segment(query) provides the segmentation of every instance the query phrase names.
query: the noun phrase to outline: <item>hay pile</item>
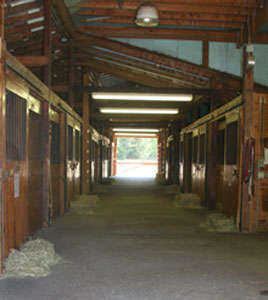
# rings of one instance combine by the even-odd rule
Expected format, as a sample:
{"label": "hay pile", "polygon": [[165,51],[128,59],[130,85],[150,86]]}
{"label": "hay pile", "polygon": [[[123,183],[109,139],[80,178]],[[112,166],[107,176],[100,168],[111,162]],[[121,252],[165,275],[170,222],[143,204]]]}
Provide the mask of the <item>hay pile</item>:
{"label": "hay pile", "polygon": [[235,224],[234,223],[234,218],[230,218],[220,213],[215,213],[207,215],[206,220],[205,222],[200,224],[200,227],[203,228],[207,229],[208,232],[237,232],[237,229]]}
{"label": "hay pile", "polygon": [[175,196],[175,200],[174,203],[176,207],[181,208],[200,209],[202,209],[200,197],[197,195],[193,193],[180,193],[182,194],[178,194]]}
{"label": "hay pile", "polygon": [[173,185],[169,185],[165,187],[165,193],[168,194],[172,194],[170,195],[176,194],[180,194],[180,186],[176,184],[171,184]]}
{"label": "hay pile", "polygon": [[71,202],[71,206],[69,211],[68,214],[77,215],[91,215],[94,213],[94,209],[97,208],[99,200],[99,197],[96,195],[79,195],[81,196],[77,196],[74,201]]}
{"label": "hay pile", "polygon": [[26,277],[28,276],[37,278],[47,276],[51,273],[50,267],[57,264],[62,261],[61,260],[60,256],[56,254],[53,244],[48,241],[41,239],[37,239],[35,240],[31,240],[22,245],[19,250],[12,249],[8,257],[3,264],[3,277]]}

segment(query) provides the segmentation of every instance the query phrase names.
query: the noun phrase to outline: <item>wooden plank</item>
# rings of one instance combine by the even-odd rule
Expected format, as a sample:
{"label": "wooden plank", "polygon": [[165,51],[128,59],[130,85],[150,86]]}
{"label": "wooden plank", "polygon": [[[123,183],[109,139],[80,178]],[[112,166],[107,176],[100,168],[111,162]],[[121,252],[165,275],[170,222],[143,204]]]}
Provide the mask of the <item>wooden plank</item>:
{"label": "wooden plank", "polygon": [[49,62],[49,58],[46,56],[15,56],[21,63],[28,67],[39,67],[47,65]]}
{"label": "wooden plank", "polygon": [[231,42],[235,43],[237,40],[237,33],[234,31],[221,31],[193,29],[182,29],[152,28],[144,28],[121,26],[106,26],[93,25],[89,26],[77,26],[77,32],[92,34],[96,36],[103,37],[112,37],[133,38],[133,37],[146,39],[155,36],[156,39],[173,39],[196,40],[202,40],[224,42]]}
{"label": "wooden plank", "polygon": [[203,44],[203,48],[202,52],[203,54],[202,63],[204,67],[208,68],[209,66],[209,42],[207,41],[203,41],[202,44]]}
{"label": "wooden plank", "polygon": [[42,130],[43,146],[43,158],[44,162],[43,167],[43,226],[47,228],[50,224],[50,203],[51,199],[50,194],[51,183],[50,174],[51,176],[50,169],[50,137],[49,130],[50,126],[49,119],[49,103],[47,102],[43,102],[42,107]]}
{"label": "wooden plank", "polygon": [[[235,29],[233,28],[239,29],[242,27],[243,23],[235,22],[212,21],[200,20],[191,19],[187,20],[173,19],[161,19],[161,17],[160,16],[159,25],[159,26],[163,25],[184,26],[190,26],[205,27],[210,28],[208,27],[217,28],[230,28]],[[135,17],[134,15],[130,17],[111,17],[103,16],[103,18],[99,17],[98,18],[95,22],[106,24],[106,23],[113,24],[134,24],[135,22]],[[94,17],[92,21],[88,20],[84,21],[85,27],[87,24],[89,25],[94,22]]]}
{"label": "wooden plank", "polygon": [[[172,11],[191,12],[219,14],[242,15],[247,15],[247,7],[232,7],[224,6],[202,5],[196,5],[181,3],[164,3],[155,1],[155,4],[159,11]],[[99,8],[114,9],[118,8],[118,3],[116,0],[112,0],[108,2],[104,0],[93,0],[88,2],[77,4],[76,7],[87,8]],[[121,6],[121,9],[136,10],[140,5],[140,1],[124,1]],[[254,11],[252,7],[249,11],[250,15],[252,15]]]}
{"label": "wooden plank", "polygon": [[49,88],[51,84],[51,9],[52,5],[51,0],[46,0],[44,4],[44,18],[45,16],[44,24],[45,28],[44,33],[44,47],[43,52],[44,50],[44,56],[48,58],[48,63],[44,68],[44,82]]}
{"label": "wooden plank", "polygon": [[[216,20],[222,22],[237,22],[242,23],[246,22],[246,16],[239,15],[235,15],[219,14],[215,18],[215,14],[211,13],[190,12],[170,11],[159,11],[159,19],[178,20],[186,20],[207,21],[214,21]],[[122,17],[130,17],[135,18],[137,11],[124,9],[125,10],[117,9],[93,8],[89,10],[83,10],[78,13],[79,16],[99,16]]]}
{"label": "wooden plank", "polygon": [[[90,168],[91,164],[90,145],[90,134],[89,121],[90,117],[89,106],[89,96],[86,92],[85,94],[84,92],[82,102],[83,108],[82,117],[83,115],[82,142],[82,194],[86,194],[90,192],[90,187],[91,183],[90,181],[91,177]],[[84,86],[88,86],[89,82],[88,74],[84,74],[83,77],[83,82]]]}

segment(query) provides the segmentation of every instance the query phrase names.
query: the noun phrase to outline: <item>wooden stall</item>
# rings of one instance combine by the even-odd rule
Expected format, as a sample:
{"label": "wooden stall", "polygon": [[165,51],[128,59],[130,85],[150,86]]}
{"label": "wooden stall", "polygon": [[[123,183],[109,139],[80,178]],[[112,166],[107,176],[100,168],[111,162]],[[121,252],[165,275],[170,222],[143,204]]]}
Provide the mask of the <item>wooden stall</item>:
{"label": "wooden stall", "polygon": [[[241,96],[195,122],[181,131],[180,150],[180,184],[184,192],[193,192],[200,196],[203,206],[220,212],[236,220],[237,227],[244,231],[267,231],[268,221],[267,189],[268,183],[268,157],[266,147],[268,150],[268,127],[266,104],[267,95],[254,94],[254,109],[255,117],[252,126],[252,136],[244,143],[243,135],[244,133],[242,124],[243,120],[243,112],[244,108]],[[247,184],[246,204],[243,195],[243,186]],[[249,227],[243,227],[244,218],[248,218],[246,224],[250,224]]]}
{"label": "wooden stall", "polygon": [[91,155],[91,191],[93,191],[96,184],[100,183],[100,172],[101,167],[100,152],[100,145],[101,137],[99,133],[92,127],[90,128],[91,134],[90,133]]}
{"label": "wooden stall", "polygon": [[67,202],[66,204],[68,209],[72,200],[77,195],[81,194],[81,126],[81,122],[70,115],[67,115]]}
{"label": "wooden stall", "polygon": [[101,138],[101,144],[102,150],[101,154],[102,168],[101,166],[102,172],[101,180],[109,177],[109,167],[110,149],[110,141],[107,137],[103,136]]}
{"label": "wooden stall", "polygon": [[2,259],[6,258],[12,248],[18,248],[28,235],[32,235],[44,226],[49,226],[51,217],[64,212],[64,207],[66,184],[65,177],[66,173],[66,157],[65,148],[68,123],[74,127],[73,138],[74,155],[73,162],[77,167],[73,170],[73,195],[68,197],[70,202],[74,194],[80,193],[80,145],[82,120],[69,106],[51,91],[25,67],[9,54],[5,52],[5,74],[1,91],[3,91],[1,105],[1,184],[0,189],[3,217],[3,225],[2,232],[3,252]]}

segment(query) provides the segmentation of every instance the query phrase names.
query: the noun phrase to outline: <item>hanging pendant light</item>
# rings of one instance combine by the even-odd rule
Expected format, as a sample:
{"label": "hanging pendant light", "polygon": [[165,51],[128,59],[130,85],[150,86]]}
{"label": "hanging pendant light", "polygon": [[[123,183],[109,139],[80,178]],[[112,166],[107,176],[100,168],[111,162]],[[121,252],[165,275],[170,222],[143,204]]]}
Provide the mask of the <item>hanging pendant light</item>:
{"label": "hanging pendant light", "polygon": [[149,2],[145,2],[141,4],[137,10],[136,18],[135,22],[138,26],[143,27],[154,27],[158,25],[159,21],[158,11],[156,6],[153,3]]}

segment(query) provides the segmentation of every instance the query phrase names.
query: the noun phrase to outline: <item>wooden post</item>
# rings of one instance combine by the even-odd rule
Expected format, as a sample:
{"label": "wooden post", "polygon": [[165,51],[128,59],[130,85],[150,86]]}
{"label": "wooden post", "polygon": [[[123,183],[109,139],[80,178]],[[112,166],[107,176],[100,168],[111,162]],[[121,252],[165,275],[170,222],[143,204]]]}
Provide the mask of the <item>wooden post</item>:
{"label": "wooden post", "polygon": [[67,200],[67,142],[66,144],[67,138],[67,124],[66,126],[67,122],[66,114],[62,112],[60,114],[60,174],[61,178],[60,191],[61,199],[60,203],[61,203],[60,208],[60,212],[62,215],[65,211]]}
{"label": "wooden post", "polygon": [[[69,45],[69,77],[68,82],[69,80],[69,87],[68,98],[69,104],[73,109],[74,104],[73,99],[73,90],[72,90],[74,79],[74,71],[73,66],[74,68],[73,59],[73,47],[71,42]],[[88,82],[87,85],[88,87]]]}
{"label": "wooden post", "polygon": [[45,1],[44,2],[44,14],[45,18],[44,23],[44,56],[48,58],[48,63],[44,68],[44,82],[49,88],[51,84],[51,0],[47,0]]}
{"label": "wooden post", "polygon": [[[243,76],[243,93],[244,105],[243,114],[242,118],[243,124],[241,124],[241,131],[243,146],[245,146],[247,139],[253,136],[253,132],[254,128],[253,129],[254,113],[254,99],[253,95],[254,91],[254,74],[252,69],[247,69],[246,66],[247,59],[249,55],[244,47],[244,58],[243,69],[244,67]],[[241,221],[240,227],[242,231],[247,232],[252,230],[251,226],[253,225],[251,220],[251,216],[252,202],[249,197],[248,186],[243,180],[242,175],[240,184],[241,186],[241,195],[240,202],[241,200],[240,211],[240,223]],[[240,174],[242,174],[243,163],[240,166]],[[242,148],[240,154],[243,158],[244,152]]]}
{"label": "wooden post", "polygon": [[209,64],[209,42],[207,41],[203,41],[203,59],[202,63],[204,67],[208,68]]}
{"label": "wooden post", "polygon": [[43,183],[43,226],[48,227],[50,224],[50,198],[51,200],[50,193],[50,186],[51,182],[50,173],[50,134],[49,113],[49,103],[47,102],[43,102],[42,107],[42,127],[43,149]]}
{"label": "wooden post", "polygon": [[177,184],[179,184],[179,154],[180,136],[181,124],[179,123],[175,123],[173,124],[172,125],[172,134],[174,139],[172,145],[173,143],[172,152],[172,159],[173,163],[172,176],[172,183]]}
{"label": "wooden post", "polygon": [[[90,116],[89,107],[89,94],[87,93],[83,93],[83,110],[82,114],[83,118],[82,141],[82,193],[87,195],[90,191],[91,171],[91,165],[90,144],[90,133],[89,120]],[[84,74],[83,77],[83,84],[84,86],[88,86],[89,82],[88,74]]]}
{"label": "wooden post", "polygon": [[5,135],[4,112],[4,75],[4,50],[3,52],[4,44],[4,0],[1,0],[0,3],[0,57],[0,276],[2,273],[2,265],[3,255],[2,251],[3,243],[3,222],[2,218],[3,214],[3,196],[4,164],[5,141]]}
{"label": "wooden post", "polygon": [[117,144],[118,140],[117,137],[114,137],[114,141],[113,154],[113,166],[112,171],[113,176],[116,176],[117,174]]}
{"label": "wooden post", "polygon": [[214,122],[207,125],[207,148],[206,155],[207,153],[206,162],[205,191],[205,203],[206,203],[209,210],[213,210],[217,207],[215,207],[216,203],[216,178],[215,173],[216,175],[217,153],[217,122]]}

